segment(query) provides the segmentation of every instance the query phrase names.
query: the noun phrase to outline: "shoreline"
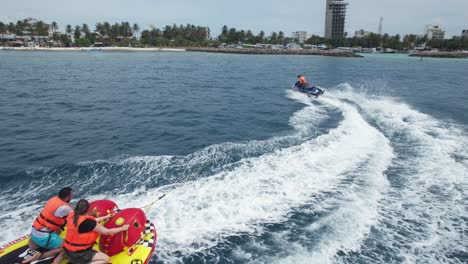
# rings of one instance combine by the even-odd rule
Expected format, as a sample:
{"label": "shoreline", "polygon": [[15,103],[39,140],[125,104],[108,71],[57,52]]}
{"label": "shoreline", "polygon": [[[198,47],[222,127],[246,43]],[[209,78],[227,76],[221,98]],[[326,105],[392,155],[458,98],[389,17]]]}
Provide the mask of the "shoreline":
{"label": "shoreline", "polygon": [[441,58],[468,58],[468,52],[452,51],[454,52],[444,51],[420,51],[422,52],[418,52],[408,55],[411,57],[422,57]]}
{"label": "shoreline", "polygon": [[270,49],[242,48],[243,49],[231,48],[216,48],[186,47],[177,48],[159,47],[136,48],[132,47],[49,47],[0,47],[0,50],[31,51],[94,51],[92,52],[101,51],[127,51],[136,52],[140,51],[145,52],[156,52],[160,51],[179,52],[187,51],[192,52],[222,53],[229,54],[258,55],[308,55],[323,56],[344,57],[359,58],[364,56],[347,51],[333,50],[300,49],[302,50]]}
{"label": "shoreline", "polygon": [[195,52],[220,53],[234,54],[257,55],[307,55],[324,56],[345,57],[357,58],[364,57],[348,51],[330,50],[304,49],[298,50],[276,49],[270,49],[248,48],[202,48],[190,47],[185,50]]}
{"label": "shoreline", "polygon": [[[143,48],[135,47],[0,47],[0,50],[31,51],[84,51],[91,52],[102,51],[106,52],[119,51],[142,52],[195,52],[218,53],[231,54],[254,55],[301,55],[324,56],[340,57],[359,58],[366,57],[363,55],[354,53],[349,51],[337,50],[299,49],[301,50],[275,49],[243,48],[223,48],[201,47],[178,47],[174,48],[168,47],[147,47]],[[450,58],[468,58],[468,52],[458,51],[421,51],[407,55],[411,57]]]}
{"label": "shoreline", "polygon": [[145,48],[123,47],[50,47],[52,48],[44,47],[1,47],[0,50],[5,50],[28,51],[143,51],[147,52],[156,51],[167,51],[180,52],[187,50],[184,48]]}

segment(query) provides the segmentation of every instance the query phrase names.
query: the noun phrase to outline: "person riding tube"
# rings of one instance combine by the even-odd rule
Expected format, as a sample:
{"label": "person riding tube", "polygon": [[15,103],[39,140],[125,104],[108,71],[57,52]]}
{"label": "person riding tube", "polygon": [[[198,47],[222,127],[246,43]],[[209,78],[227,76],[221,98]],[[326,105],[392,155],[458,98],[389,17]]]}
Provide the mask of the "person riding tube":
{"label": "person riding tube", "polygon": [[109,262],[109,256],[105,253],[94,250],[93,246],[100,235],[111,235],[128,230],[129,225],[124,225],[118,228],[108,229],[98,223],[113,216],[112,214],[97,218],[88,214],[89,206],[89,202],[82,198],[77,204],[73,212],[67,217],[67,232],[64,244],[64,250],[61,254],[70,260],[74,264],[88,263],[97,264],[104,264]]}
{"label": "person riding tube", "polygon": [[[60,233],[65,222],[66,217],[73,211],[69,203],[72,198],[72,188],[66,187],[60,190],[57,196],[53,197],[47,201],[46,205],[34,221],[31,231],[29,244],[29,248],[34,249],[41,248],[45,253],[37,252],[30,258],[21,263],[29,263],[35,260],[51,257],[57,255],[62,251],[63,241],[58,234]],[[53,263],[60,263],[61,258],[56,258]]]}

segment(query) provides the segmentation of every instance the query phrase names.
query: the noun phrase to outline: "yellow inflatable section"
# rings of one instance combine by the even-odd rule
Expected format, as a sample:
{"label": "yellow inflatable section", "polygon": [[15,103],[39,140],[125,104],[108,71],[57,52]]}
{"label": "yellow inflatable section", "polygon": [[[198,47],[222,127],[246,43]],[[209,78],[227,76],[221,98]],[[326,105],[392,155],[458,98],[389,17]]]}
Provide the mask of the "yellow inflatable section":
{"label": "yellow inflatable section", "polygon": [[[126,264],[148,264],[155,248],[157,237],[156,229],[150,221],[147,221],[145,227],[145,231],[139,241],[132,246],[124,249],[123,251],[118,254],[111,257],[110,260],[111,263]],[[29,234],[8,243],[0,248],[0,264],[19,263],[33,255],[35,251],[28,248]],[[53,259],[46,259],[44,260],[40,260],[34,263],[41,264],[48,264],[52,263]],[[66,230],[60,233],[61,238],[65,238]],[[65,258],[60,264],[67,264],[70,262]],[[94,247],[97,251],[98,249],[99,240]]]}

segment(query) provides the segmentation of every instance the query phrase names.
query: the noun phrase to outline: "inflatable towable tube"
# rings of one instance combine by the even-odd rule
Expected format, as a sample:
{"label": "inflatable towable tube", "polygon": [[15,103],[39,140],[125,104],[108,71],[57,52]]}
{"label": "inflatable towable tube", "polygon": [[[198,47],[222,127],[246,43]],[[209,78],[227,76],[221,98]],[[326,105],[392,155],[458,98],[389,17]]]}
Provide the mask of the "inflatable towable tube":
{"label": "inflatable towable tube", "polygon": [[[110,256],[110,263],[129,264],[148,264],[156,246],[157,234],[156,229],[152,223],[146,219],[145,213],[139,208],[118,209],[117,205],[113,201],[107,200],[99,200],[90,203],[89,213],[97,217],[101,217],[110,214],[114,214],[112,217],[101,223],[107,228],[115,228],[129,223],[129,228],[127,231],[118,233],[113,235],[100,235],[94,248],[107,254]],[[0,247],[0,264],[20,263],[34,255],[35,251],[28,248],[29,235],[20,238]],[[39,264],[52,264],[53,258],[33,262]],[[61,264],[69,264],[68,260],[64,258]],[[65,237],[66,229],[59,235],[63,238]]]}

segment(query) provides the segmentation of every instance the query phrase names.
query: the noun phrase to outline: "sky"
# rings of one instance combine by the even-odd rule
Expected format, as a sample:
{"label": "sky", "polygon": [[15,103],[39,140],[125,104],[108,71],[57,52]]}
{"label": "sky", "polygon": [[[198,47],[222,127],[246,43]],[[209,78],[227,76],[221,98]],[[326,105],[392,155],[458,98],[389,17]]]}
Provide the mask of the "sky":
{"label": "sky", "polygon": [[[218,36],[223,25],[246,30],[250,29],[256,34],[262,29],[268,34],[274,31],[283,31],[289,37],[293,31],[306,31],[310,34],[324,36],[325,6],[325,0],[184,0],[84,0],[73,1],[53,0],[18,0],[12,1],[2,0],[0,11],[0,22],[12,22],[29,17],[39,19],[49,23],[53,21],[58,22],[61,31],[66,24],[77,25],[85,24],[92,25],[100,21],[116,22],[127,21],[131,23],[138,23],[142,29],[147,29],[151,23],[159,28],[172,24],[191,24],[210,27],[213,38]],[[439,24],[446,32],[446,37],[459,36],[463,29],[468,29],[468,0],[345,0],[349,3],[346,21],[346,30],[350,36],[354,36],[354,31],[361,29],[377,33],[380,15],[383,17],[383,32],[393,35],[418,34],[423,34],[425,26],[431,24]]]}

